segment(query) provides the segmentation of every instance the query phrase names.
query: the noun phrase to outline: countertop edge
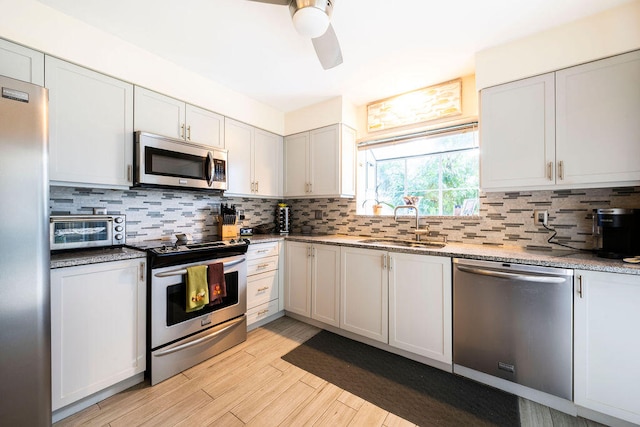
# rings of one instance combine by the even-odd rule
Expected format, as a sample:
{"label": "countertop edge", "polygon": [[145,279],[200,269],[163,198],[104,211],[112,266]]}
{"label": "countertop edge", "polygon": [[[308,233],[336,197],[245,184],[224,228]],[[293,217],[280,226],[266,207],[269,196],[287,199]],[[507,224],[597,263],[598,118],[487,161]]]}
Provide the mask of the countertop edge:
{"label": "countertop edge", "polygon": [[119,247],[115,248],[95,249],[60,253],[51,255],[50,260],[50,269],[69,267],[117,261],[141,258],[146,258],[146,252],[139,249],[128,247]]}
{"label": "countertop edge", "polygon": [[456,258],[461,258],[510,263],[573,269],[640,275],[640,265],[625,263],[621,260],[615,260],[597,257],[593,255],[577,251],[555,251],[564,253],[560,256],[552,254],[547,254],[544,250],[538,251],[528,251],[523,248],[506,246],[500,247],[459,243],[448,243],[442,248],[413,248],[366,243],[359,242],[367,237],[335,235],[318,236],[288,235],[285,240],[307,243],[318,243],[412,254],[418,254]]}
{"label": "countertop edge", "polygon": [[[293,241],[305,243],[316,243],[402,253],[472,259],[500,262],[552,267],[640,275],[640,265],[625,263],[621,260],[613,260],[599,257],[577,251],[556,251],[552,254],[544,251],[531,251],[520,247],[479,245],[460,243],[448,243],[442,248],[412,248],[359,242],[367,237],[361,236],[333,235],[299,235],[259,234],[248,237],[252,245],[277,241]],[[50,264],[51,269],[139,258],[146,258],[146,251],[130,246],[52,254]],[[559,257],[558,252],[563,252]]]}

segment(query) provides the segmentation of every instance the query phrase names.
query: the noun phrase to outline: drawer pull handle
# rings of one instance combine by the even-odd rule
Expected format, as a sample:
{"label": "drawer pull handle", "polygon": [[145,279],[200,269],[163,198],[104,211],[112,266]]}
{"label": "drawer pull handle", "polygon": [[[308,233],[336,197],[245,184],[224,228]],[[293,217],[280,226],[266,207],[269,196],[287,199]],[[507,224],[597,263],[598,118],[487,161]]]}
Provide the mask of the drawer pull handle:
{"label": "drawer pull handle", "polygon": [[263,288],[258,288],[257,291],[260,292],[265,291],[269,289],[269,287],[261,287]]}
{"label": "drawer pull handle", "polygon": [[265,310],[261,310],[256,314],[259,316],[267,313],[270,311],[267,309],[263,309]]}
{"label": "drawer pull handle", "polygon": [[267,267],[270,265],[267,263],[263,264],[261,264],[257,266],[258,269],[262,269]]}

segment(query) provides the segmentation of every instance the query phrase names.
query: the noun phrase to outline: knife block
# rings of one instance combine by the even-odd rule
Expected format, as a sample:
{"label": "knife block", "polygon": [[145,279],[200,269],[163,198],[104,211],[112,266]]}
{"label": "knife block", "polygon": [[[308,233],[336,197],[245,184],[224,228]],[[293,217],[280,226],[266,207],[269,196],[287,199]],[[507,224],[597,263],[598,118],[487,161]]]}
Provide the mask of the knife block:
{"label": "knife block", "polygon": [[230,239],[238,237],[238,231],[237,220],[235,220],[233,224],[225,224],[223,216],[218,216],[218,234],[221,240]]}

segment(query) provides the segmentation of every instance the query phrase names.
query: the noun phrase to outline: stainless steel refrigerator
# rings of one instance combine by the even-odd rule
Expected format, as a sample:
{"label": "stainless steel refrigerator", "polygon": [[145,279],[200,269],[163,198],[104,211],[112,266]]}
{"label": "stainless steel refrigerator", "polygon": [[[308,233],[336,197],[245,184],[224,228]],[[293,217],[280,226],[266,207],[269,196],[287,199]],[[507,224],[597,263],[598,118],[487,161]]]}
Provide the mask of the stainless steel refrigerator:
{"label": "stainless steel refrigerator", "polygon": [[32,84],[0,76],[1,95],[0,102],[0,426],[51,426],[50,321],[49,254],[48,225],[48,168],[47,145],[48,137],[47,116],[48,94],[46,89]]}

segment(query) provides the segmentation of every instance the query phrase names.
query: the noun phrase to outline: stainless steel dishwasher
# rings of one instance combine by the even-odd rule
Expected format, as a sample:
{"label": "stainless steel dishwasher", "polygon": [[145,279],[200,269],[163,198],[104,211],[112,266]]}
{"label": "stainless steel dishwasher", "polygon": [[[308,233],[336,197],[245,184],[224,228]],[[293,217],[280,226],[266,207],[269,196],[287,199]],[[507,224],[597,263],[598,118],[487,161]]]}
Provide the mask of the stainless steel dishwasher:
{"label": "stainless steel dishwasher", "polygon": [[453,349],[454,371],[459,365],[570,400],[573,394],[572,367],[573,270],[484,261],[453,259]]}

